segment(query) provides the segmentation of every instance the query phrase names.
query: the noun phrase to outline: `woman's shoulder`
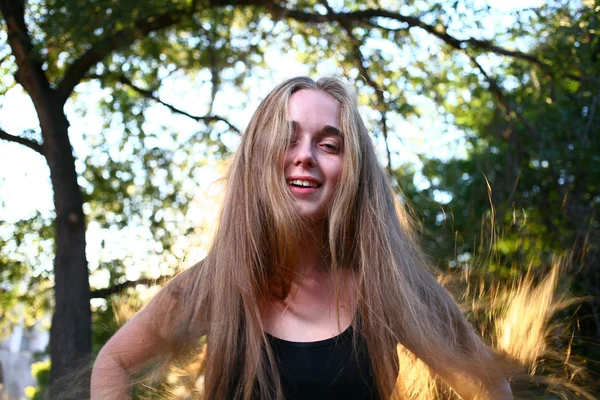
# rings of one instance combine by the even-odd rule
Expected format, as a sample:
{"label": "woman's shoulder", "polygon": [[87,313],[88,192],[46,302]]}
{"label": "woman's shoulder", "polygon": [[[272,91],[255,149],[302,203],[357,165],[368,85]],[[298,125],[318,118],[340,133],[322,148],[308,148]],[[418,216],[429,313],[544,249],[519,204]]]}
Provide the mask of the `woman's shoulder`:
{"label": "woman's shoulder", "polygon": [[169,280],[163,289],[159,293],[167,297],[168,300],[173,301],[178,301],[182,299],[187,295],[190,295],[193,290],[199,283],[200,275],[204,261],[204,259],[190,267],[182,270],[176,274]]}
{"label": "woman's shoulder", "polygon": [[210,312],[206,296],[200,295],[203,291],[198,289],[201,285],[201,271],[203,263],[199,262],[193,266],[182,271],[169,280],[165,285],[144,308],[140,313],[149,325],[154,328],[161,338],[168,341],[181,340],[183,335],[203,335],[208,330],[208,316]]}

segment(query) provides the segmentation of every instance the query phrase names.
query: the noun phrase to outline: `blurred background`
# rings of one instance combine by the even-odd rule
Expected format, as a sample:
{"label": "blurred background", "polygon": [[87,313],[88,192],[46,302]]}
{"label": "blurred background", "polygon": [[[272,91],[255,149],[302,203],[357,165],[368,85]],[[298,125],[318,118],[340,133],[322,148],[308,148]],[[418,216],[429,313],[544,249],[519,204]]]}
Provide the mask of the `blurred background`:
{"label": "blurred background", "polygon": [[136,310],[174,273],[202,259],[208,247],[219,204],[220,180],[254,109],[275,84],[295,75],[344,77],[356,90],[364,117],[399,196],[415,218],[423,246],[438,270],[439,278],[460,302],[477,332],[505,358],[521,366],[530,383],[525,389],[533,397],[596,398],[600,371],[600,220],[600,2],[596,0],[454,0],[450,1],[322,0],[128,0],[1,0],[0,9],[0,398],[42,398],[50,383],[68,375],[70,368],[94,355],[127,317]]}

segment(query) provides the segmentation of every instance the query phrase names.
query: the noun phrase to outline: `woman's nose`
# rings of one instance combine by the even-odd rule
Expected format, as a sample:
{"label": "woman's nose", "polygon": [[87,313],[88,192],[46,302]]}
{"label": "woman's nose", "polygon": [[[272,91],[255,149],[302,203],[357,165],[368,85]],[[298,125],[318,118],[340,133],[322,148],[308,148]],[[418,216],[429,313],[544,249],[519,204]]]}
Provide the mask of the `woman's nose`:
{"label": "woman's nose", "polygon": [[302,165],[306,167],[313,167],[316,165],[316,161],[314,157],[314,150],[310,141],[306,140],[305,141],[301,141],[296,144],[296,151],[294,155],[294,165],[299,166],[297,165]]}

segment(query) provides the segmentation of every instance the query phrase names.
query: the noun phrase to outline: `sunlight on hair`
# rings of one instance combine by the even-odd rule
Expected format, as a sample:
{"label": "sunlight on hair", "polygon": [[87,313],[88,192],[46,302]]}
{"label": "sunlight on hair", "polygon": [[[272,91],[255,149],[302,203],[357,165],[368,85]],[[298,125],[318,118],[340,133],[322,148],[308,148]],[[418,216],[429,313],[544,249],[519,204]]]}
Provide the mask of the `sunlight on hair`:
{"label": "sunlight on hair", "polygon": [[[557,290],[559,280],[567,278],[566,272],[569,268],[564,259],[555,259],[548,272],[540,276],[540,272],[529,268],[528,272],[509,286],[502,287],[499,282],[492,282],[487,285],[481,284],[473,295],[471,309],[479,321],[484,340],[492,344],[491,348],[495,353],[495,358],[509,379],[516,399],[526,399],[552,395],[556,398],[567,399],[596,399],[595,395],[587,389],[592,380],[587,374],[584,360],[574,360],[570,355],[572,341],[575,334],[574,321],[568,317],[563,317],[558,323],[556,314],[565,310],[570,306],[581,303],[585,299],[573,298]],[[484,315],[480,318],[476,315],[480,312]]]}
{"label": "sunlight on hair", "polygon": [[[552,317],[558,312],[573,304],[581,302],[581,299],[569,299],[557,292],[557,285],[565,270],[564,261],[559,260],[554,262],[549,273],[537,282],[530,272],[510,286],[498,290],[498,284],[481,285],[470,300],[473,306],[465,309],[484,311],[485,319],[495,328],[484,330],[483,339],[488,343],[492,343],[492,349],[495,353],[495,358],[510,379],[516,399],[538,398],[552,394],[553,398],[570,399],[596,399],[595,395],[587,390],[586,382],[591,382],[581,361],[570,358],[570,345],[562,349],[555,343],[560,339],[556,337],[564,327],[552,322]],[[428,400],[455,399],[459,398],[433,374],[429,367],[400,344],[398,350],[400,369],[394,393],[392,399]],[[461,289],[470,277],[463,274],[458,281],[446,275],[440,275],[439,280],[450,285],[449,289]],[[563,321],[566,327],[571,321]]]}
{"label": "sunlight on hair", "polygon": [[[158,311],[150,321],[167,344],[164,354],[135,371],[135,398],[190,399],[209,398],[283,398],[283,393],[275,355],[268,345],[261,317],[260,301],[266,297],[284,300],[289,293],[298,244],[298,235],[306,228],[292,204],[280,168],[264,168],[266,159],[279,166],[292,134],[286,113],[289,97],[299,89],[323,90],[341,102],[340,128],[344,135],[344,162],[341,178],[329,212],[326,251],[333,273],[345,269],[356,272],[357,313],[352,328],[365,340],[378,393],[395,399],[422,400],[454,399],[480,392],[485,385],[507,393],[506,377],[510,380],[515,399],[551,396],[566,399],[595,397],[586,388],[585,363],[571,358],[565,335],[574,335],[568,315],[559,325],[555,314],[582,299],[569,299],[557,290],[559,278],[566,278],[566,261],[558,260],[539,268],[530,266],[524,278],[519,276],[527,265],[504,265],[499,253],[502,224],[497,224],[491,185],[486,179],[490,208],[482,223],[479,248],[472,253],[455,255],[461,266],[441,273],[421,249],[419,234],[425,230],[416,223],[408,200],[399,198],[382,167],[356,107],[354,94],[339,80],[328,78],[315,82],[301,77],[282,83],[263,101],[252,119],[237,152],[225,178],[205,188],[195,201],[197,228],[183,239],[180,249],[185,249],[185,264],[196,264],[172,280],[147,307]],[[133,315],[142,299],[126,293],[114,307],[119,324]],[[508,276],[515,277],[514,285],[502,286]],[[473,333],[474,329],[490,347],[486,348]]]}
{"label": "sunlight on hair", "polygon": [[[558,327],[550,322],[554,313],[579,300],[570,300],[556,294],[556,288],[564,267],[558,260],[547,275],[537,283],[531,273],[520,279],[513,285],[500,290],[494,284],[487,289],[481,287],[476,293],[476,298],[472,299],[475,308],[483,306],[488,318],[496,328],[485,332],[484,341],[493,343],[498,353],[495,358],[504,368],[511,381],[516,399],[525,399],[551,393],[563,399],[596,399],[594,395],[577,382],[584,382],[587,378],[583,367],[574,360],[569,359],[568,351],[561,353],[549,345],[553,332]],[[392,399],[425,400],[458,399],[457,395],[437,378],[430,368],[402,345],[398,345],[397,350],[400,369]],[[147,397],[141,396],[137,398],[182,399],[202,399],[204,390],[204,362],[206,355],[205,344],[198,355],[186,362],[180,361],[171,367],[160,385],[156,376],[145,380],[143,385]],[[459,287],[460,282],[441,275],[440,281]],[[465,274],[460,279],[464,282]]]}
{"label": "sunlight on hair", "polygon": [[216,162],[210,174],[206,173],[201,176],[207,180],[200,183],[189,212],[188,218],[197,221],[196,228],[186,236],[181,242],[176,244],[181,251],[185,260],[185,264],[189,266],[193,265],[205,258],[207,253],[211,246],[222,206],[227,174],[232,160]]}
{"label": "sunlight on hair", "polygon": [[424,400],[429,399],[434,399],[439,398],[440,394],[435,377],[427,365],[420,360],[402,345],[398,345],[399,373],[392,399]]}
{"label": "sunlight on hair", "polygon": [[549,323],[556,307],[554,297],[559,274],[560,264],[556,262],[550,272],[536,287],[531,274],[527,274],[516,287],[501,293],[499,301],[504,305],[504,316],[499,319],[496,326],[496,336],[498,340],[498,348],[514,359],[525,365],[535,366],[539,358],[546,350],[546,340],[551,327]]}

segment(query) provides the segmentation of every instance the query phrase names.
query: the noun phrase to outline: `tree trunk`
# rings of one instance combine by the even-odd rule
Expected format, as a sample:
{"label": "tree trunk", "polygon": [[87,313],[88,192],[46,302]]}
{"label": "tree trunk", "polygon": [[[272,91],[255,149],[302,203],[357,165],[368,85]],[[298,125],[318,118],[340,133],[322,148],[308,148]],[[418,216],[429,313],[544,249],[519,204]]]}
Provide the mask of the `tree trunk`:
{"label": "tree trunk", "polygon": [[[43,140],[43,153],[49,166],[54,196],[54,203],[56,215],[55,227],[56,231],[54,274],[55,278],[55,307],[50,335],[52,397],[60,400],[68,398],[58,394],[61,388],[61,379],[67,376],[77,363],[87,359],[91,351],[91,326],[90,293],[87,263],[85,252],[85,225],[82,194],[78,184],[74,158],[68,134],[69,124],[63,109],[70,90],[60,95],[50,85],[44,71],[42,60],[32,44],[25,20],[25,2],[21,0],[0,0],[0,11],[6,23],[8,42],[18,67],[15,77],[16,81],[26,90],[32,101],[39,119]],[[89,398],[89,396],[80,394],[76,398]],[[64,379],[64,383],[74,384]]]}
{"label": "tree trunk", "polygon": [[52,389],[51,396],[56,399],[66,399],[64,393],[58,396],[65,384],[73,384],[67,380],[61,382],[61,378],[67,377],[79,363],[87,361],[91,351],[91,312],[89,303],[90,293],[86,255],[85,221],[82,194],[78,184],[74,158],[68,134],[68,122],[61,105],[55,99],[55,92],[50,91],[45,110],[38,109],[44,140],[44,152],[50,171],[56,215],[55,225],[56,231],[56,253],[54,265],[54,279],[55,309],[52,321],[50,344],[52,365],[51,374]]}

